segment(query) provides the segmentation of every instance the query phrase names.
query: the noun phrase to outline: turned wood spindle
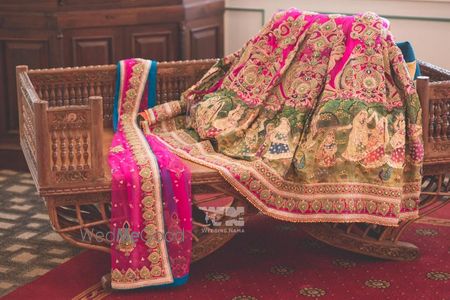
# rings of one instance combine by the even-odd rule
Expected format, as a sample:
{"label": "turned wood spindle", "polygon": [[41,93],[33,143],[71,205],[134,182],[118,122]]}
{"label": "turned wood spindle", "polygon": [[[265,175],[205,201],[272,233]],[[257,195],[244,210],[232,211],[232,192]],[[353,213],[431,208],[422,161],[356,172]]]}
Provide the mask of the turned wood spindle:
{"label": "turned wood spindle", "polygon": [[441,137],[442,123],[440,102],[435,102],[435,122],[436,126],[435,133],[435,137],[436,139],[440,139]]}
{"label": "turned wood spindle", "polygon": [[83,169],[83,164],[81,160],[82,160],[82,150],[81,152],[82,147],[81,138],[79,134],[77,134],[75,138],[76,148],[76,153],[77,169],[79,170]]}
{"label": "turned wood spindle", "polygon": [[105,90],[104,95],[105,95],[103,99],[105,107],[107,108],[107,111],[103,110],[103,117],[104,121],[110,121],[112,117],[113,105],[113,88],[111,83],[109,83],[105,85]]}
{"label": "turned wood spindle", "polygon": [[69,91],[69,105],[74,105],[76,100],[75,89],[73,84],[70,84]]}
{"label": "turned wood spindle", "polygon": [[89,92],[88,97],[91,96],[95,96],[95,82],[90,82],[89,85]]}
{"label": "turned wood spindle", "polygon": [[108,117],[107,118],[108,120],[112,120],[113,105],[114,101],[115,91],[114,89],[115,87],[113,83],[110,83],[108,87],[108,100],[107,100],[109,108],[107,114]]}
{"label": "turned wood spindle", "polygon": [[181,77],[177,77],[177,97],[174,99],[180,99],[181,94],[183,91],[183,87],[180,85],[182,84]]}
{"label": "turned wood spindle", "polygon": [[63,130],[62,130],[60,134],[59,141],[60,139],[60,154],[61,168],[60,166],[61,171],[65,171],[67,170],[66,165],[66,154],[67,156],[66,147],[66,137]]}
{"label": "turned wood spindle", "polygon": [[164,83],[165,81],[165,87],[166,97],[165,102],[166,102],[170,101],[171,93],[171,79],[169,78],[165,78]]}
{"label": "turned wood spindle", "polygon": [[164,78],[163,76],[162,80],[163,96],[162,94],[163,101],[162,101],[163,103],[167,102],[169,96],[167,92],[167,78]]}
{"label": "turned wood spindle", "polygon": [[446,140],[447,138],[447,133],[449,125],[448,117],[448,113],[450,112],[447,111],[448,107],[446,102],[442,101],[440,102],[441,110],[441,114],[442,126],[440,134],[441,138]]}
{"label": "turned wood spindle", "polygon": [[447,130],[446,134],[448,139],[450,139],[450,100],[449,100],[445,103],[447,103],[447,121],[448,127],[447,125]]}
{"label": "turned wood spindle", "polygon": [[157,82],[157,87],[156,91],[157,89],[156,95],[157,93],[157,97],[161,103],[162,101],[162,81],[160,77],[158,77]]}
{"label": "turned wood spindle", "polygon": [[109,93],[110,89],[109,90],[110,84],[107,83],[102,85],[101,95],[103,99],[103,110],[104,114],[103,117],[108,120],[109,118],[110,113],[109,113],[112,108],[110,110],[110,97]]}
{"label": "turned wood spindle", "polygon": [[44,86],[43,89],[43,97],[42,99],[46,101],[49,101],[49,93],[48,88],[49,90],[48,86]]}
{"label": "turned wood spindle", "polygon": [[68,134],[68,151],[69,149],[68,156],[69,160],[68,167],[69,170],[73,170],[75,169],[74,164],[74,139],[73,135],[71,131],[69,131]]}
{"label": "turned wood spindle", "polygon": [[82,86],[82,102],[79,104],[87,104],[88,102],[88,96],[89,98],[87,83],[83,83]]}
{"label": "turned wood spindle", "polygon": [[169,95],[168,99],[169,101],[175,99],[176,91],[175,83],[174,78],[170,78],[168,81],[169,87]]}
{"label": "turned wood spindle", "polygon": [[168,78],[166,78],[164,82],[165,82],[166,99],[165,103],[166,102],[169,101],[169,100],[171,96],[171,80]]}
{"label": "turned wood spindle", "polygon": [[183,90],[182,85],[182,78],[178,77],[177,78],[176,80],[177,84],[177,94],[175,99],[180,99],[181,94]]}
{"label": "turned wood spindle", "polygon": [[59,106],[63,106],[64,102],[63,103],[63,98],[62,85],[57,84],[56,86],[55,84],[56,92],[56,105]]}
{"label": "turned wood spindle", "polygon": [[435,107],[434,102],[431,102],[430,105],[430,110],[429,127],[429,138],[433,140],[435,137],[436,126],[435,121],[436,117],[435,116]]}
{"label": "turned wood spindle", "polygon": [[52,169],[53,171],[57,171],[58,169],[57,165],[58,151],[57,152],[58,148],[57,139],[58,139],[57,134],[54,130],[51,135],[51,139],[52,159]]}
{"label": "turned wood spindle", "polygon": [[95,93],[94,95],[98,96],[102,96],[102,84],[101,82],[97,82],[95,85]]}
{"label": "turned wood spindle", "polygon": [[83,155],[84,163],[83,167],[84,169],[88,169],[89,168],[89,164],[88,159],[89,161],[88,144],[88,135],[86,131],[85,130],[82,134],[82,138],[83,144],[82,143],[83,151]]}
{"label": "turned wood spindle", "polygon": [[81,84],[77,84],[75,88],[75,99],[73,104],[77,105],[81,105],[83,102],[83,96]]}
{"label": "turned wood spindle", "polygon": [[63,102],[65,106],[71,105],[70,104],[70,95],[69,88],[67,84],[64,84],[63,87]]}
{"label": "turned wood spindle", "polygon": [[49,86],[50,91],[49,96],[49,102],[50,106],[54,106],[58,105],[56,103],[56,98],[54,86]]}

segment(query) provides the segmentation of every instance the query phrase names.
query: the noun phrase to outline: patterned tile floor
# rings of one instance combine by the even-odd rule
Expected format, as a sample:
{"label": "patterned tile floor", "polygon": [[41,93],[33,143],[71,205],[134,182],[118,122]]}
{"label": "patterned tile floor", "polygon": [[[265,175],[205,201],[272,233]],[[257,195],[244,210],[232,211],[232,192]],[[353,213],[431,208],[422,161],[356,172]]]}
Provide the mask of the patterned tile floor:
{"label": "patterned tile floor", "polygon": [[69,259],[76,254],[80,252],[79,248],[73,247],[63,241],[61,237],[51,229],[44,201],[38,197],[30,174],[0,169],[0,296],[1,296],[30,281],[44,274],[53,268]]}

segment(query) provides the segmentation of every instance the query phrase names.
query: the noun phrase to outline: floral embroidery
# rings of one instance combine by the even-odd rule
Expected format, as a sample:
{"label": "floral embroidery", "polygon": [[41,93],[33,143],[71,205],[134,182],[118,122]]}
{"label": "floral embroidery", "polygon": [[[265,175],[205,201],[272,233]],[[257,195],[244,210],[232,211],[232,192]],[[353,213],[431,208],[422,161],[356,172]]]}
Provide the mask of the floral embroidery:
{"label": "floral embroidery", "polygon": [[124,151],[125,149],[124,150],[123,146],[119,145],[117,146],[116,146],[112,148],[111,149],[110,151],[114,153],[119,153]]}
{"label": "floral embroidery", "polygon": [[[298,222],[368,222],[385,225],[397,225],[400,220],[417,217],[417,204],[419,200],[423,151],[420,102],[400,51],[395,44],[387,21],[372,13],[350,16],[313,14],[291,9],[278,14],[241,50],[215,64],[201,80],[183,94],[179,106],[187,108],[188,121],[180,127],[168,125],[166,121],[154,123],[152,129],[179,156],[205,166],[218,170],[230,184],[264,213],[279,219]],[[158,107],[147,113],[157,117],[162,108]]]}
{"label": "floral embroidery", "polygon": [[135,247],[135,242],[132,236],[132,233],[130,229],[130,225],[129,225],[128,221],[125,221],[122,227],[119,232],[118,236],[119,240],[117,244],[116,248],[121,251],[124,252],[125,256],[129,256],[131,252]]}

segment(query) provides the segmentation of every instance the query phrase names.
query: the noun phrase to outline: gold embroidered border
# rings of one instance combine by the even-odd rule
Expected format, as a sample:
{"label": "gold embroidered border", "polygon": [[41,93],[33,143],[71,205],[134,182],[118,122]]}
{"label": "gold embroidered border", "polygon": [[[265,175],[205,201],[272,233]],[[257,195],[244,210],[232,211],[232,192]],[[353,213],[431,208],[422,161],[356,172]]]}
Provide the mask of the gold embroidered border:
{"label": "gold embroidered border", "polygon": [[153,108],[148,109],[138,114],[148,123],[149,126],[165,121],[166,121],[176,116],[181,114],[185,108],[181,102],[182,101],[171,101],[156,106]]}
{"label": "gold embroidered border", "polygon": [[[246,179],[250,176],[249,172],[253,170],[258,170],[257,175],[264,174],[264,177],[258,177],[267,185],[271,186],[271,190],[275,191],[278,194],[282,194],[288,197],[296,197],[301,193],[303,198],[312,195],[319,198],[321,194],[329,196],[336,193],[347,193],[351,192],[356,193],[364,192],[364,194],[373,196],[380,200],[389,201],[393,198],[397,198],[402,196],[404,192],[409,192],[412,197],[417,196],[420,192],[420,187],[415,183],[412,185],[405,185],[403,188],[399,187],[387,187],[366,183],[339,183],[339,185],[327,183],[304,184],[300,185],[294,182],[288,181],[284,179],[262,162],[252,162],[240,160],[239,163],[239,170],[244,166],[247,171],[242,174]],[[167,141],[174,140],[177,142],[173,147],[178,148],[177,144],[192,148],[189,153],[199,159],[214,163],[221,161],[221,165],[227,166],[232,165],[236,165],[235,161],[224,155],[216,153],[209,142],[191,143],[191,144],[184,142],[187,140],[195,142],[190,135],[182,131],[178,131],[177,134],[166,135],[161,133],[161,137]]]}
{"label": "gold embroidered border", "polygon": [[[141,184],[140,188],[143,196],[142,202],[143,206],[142,212],[142,216],[145,221],[145,226],[144,230],[149,237],[153,236],[157,231],[164,232],[164,222],[162,216],[163,211],[161,199],[161,191],[159,173],[157,162],[152,153],[145,138],[135,122],[137,115],[148,72],[150,67],[150,62],[145,60],[136,59],[136,63],[132,68],[132,74],[129,81],[130,86],[126,93],[125,99],[122,99],[122,93],[120,96],[121,101],[120,105],[122,110],[120,115],[121,129],[130,147],[135,161],[138,166]],[[146,242],[148,249],[151,249],[148,259],[151,263],[150,269],[145,266],[139,269],[134,270],[130,268],[126,270],[112,269],[112,287],[115,289],[125,289],[164,284],[173,282],[173,278],[167,253],[167,248],[164,241],[159,242],[154,239],[148,239]],[[123,88],[121,83],[121,92]]]}
{"label": "gold embroidered border", "polygon": [[[390,199],[383,194],[375,198],[376,201],[366,198],[371,194],[366,194],[364,190],[355,198],[349,198],[348,194],[336,201],[332,202],[325,192],[320,201],[314,193],[312,201],[300,200],[295,201],[293,197],[286,199],[274,196],[271,202],[253,194],[251,185],[247,186],[235,178],[232,172],[227,168],[235,162],[221,155],[204,148],[205,143],[190,144],[186,141],[195,142],[191,137],[180,130],[180,135],[173,133],[162,134],[159,139],[167,145],[177,155],[187,160],[217,170],[224,178],[231,185],[263,213],[278,219],[294,222],[367,222],[389,226],[396,226],[400,220],[417,218],[418,214],[417,209],[418,197],[420,193],[420,183],[413,183],[403,188],[385,188],[369,184],[354,183],[355,186],[365,186],[376,190],[385,189],[388,193],[393,191],[397,192],[393,195],[397,200]],[[402,189],[409,191],[406,209],[401,206]],[[328,185],[341,190],[343,183]],[[292,195],[299,199],[305,196],[297,193]],[[325,184],[311,185],[309,186],[319,188]],[[204,155],[211,155],[211,161]],[[332,196],[334,192],[329,192],[328,196]],[[296,205],[299,210],[295,212]],[[271,182],[266,182],[269,187]],[[306,192],[310,191],[307,186]],[[211,147],[207,144],[206,148]]]}

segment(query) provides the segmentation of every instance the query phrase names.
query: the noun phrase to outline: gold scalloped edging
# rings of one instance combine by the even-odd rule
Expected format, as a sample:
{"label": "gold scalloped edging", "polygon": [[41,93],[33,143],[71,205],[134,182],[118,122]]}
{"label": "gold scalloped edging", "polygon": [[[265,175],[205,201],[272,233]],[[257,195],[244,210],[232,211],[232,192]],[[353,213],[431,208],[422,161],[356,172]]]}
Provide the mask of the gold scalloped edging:
{"label": "gold scalloped edging", "polygon": [[[142,194],[142,216],[145,221],[144,231],[150,235],[158,230],[164,232],[164,222],[162,218],[162,211],[161,190],[158,165],[156,159],[152,154],[148,144],[140,129],[136,126],[136,119],[150,64],[148,60],[135,59],[136,64],[132,66],[132,74],[129,80],[129,87],[125,94],[125,99],[122,100],[123,90],[123,78],[121,78],[120,94],[120,128],[127,142],[130,146],[131,153],[139,169],[139,174],[141,185],[140,189]],[[167,253],[167,246],[164,241],[159,242],[150,239],[146,241],[146,245],[150,251],[148,259],[151,263],[151,268],[145,266],[134,270],[130,268],[126,270],[113,269],[111,274],[112,288],[117,289],[125,289],[164,284],[173,282],[169,259]],[[119,63],[122,66],[124,62]]]}
{"label": "gold scalloped edging", "polygon": [[[305,215],[289,213],[267,207],[266,205],[237,180],[233,176],[230,171],[221,166],[208,162],[187,153],[181,149],[174,147],[161,137],[156,135],[154,135],[175,153],[184,159],[218,171],[225,180],[238,192],[260,211],[264,214],[279,220],[300,223],[325,222],[350,223],[357,222],[366,222],[386,226],[398,226],[399,221],[403,221],[418,218],[418,210],[408,212],[399,212],[397,218],[394,217],[378,216],[363,214],[330,214],[316,213],[309,215]],[[187,145],[197,147],[199,146],[185,143]],[[420,195],[420,190],[416,193]],[[202,151],[200,148],[196,150]],[[173,135],[176,133],[170,133]]]}

